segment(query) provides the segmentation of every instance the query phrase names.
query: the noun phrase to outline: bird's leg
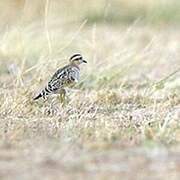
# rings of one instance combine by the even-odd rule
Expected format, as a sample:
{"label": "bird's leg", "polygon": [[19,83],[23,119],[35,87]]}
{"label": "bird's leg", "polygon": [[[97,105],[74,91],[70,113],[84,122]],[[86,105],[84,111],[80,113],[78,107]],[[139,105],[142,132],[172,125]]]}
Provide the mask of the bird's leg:
{"label": "bird's leg", "polygon": [[59,98],[60,96],[60,104],[61,102],[64,107],[65,103],[65,99],[66,91],[65,89],[61,89],[59,94],[60,94]]}

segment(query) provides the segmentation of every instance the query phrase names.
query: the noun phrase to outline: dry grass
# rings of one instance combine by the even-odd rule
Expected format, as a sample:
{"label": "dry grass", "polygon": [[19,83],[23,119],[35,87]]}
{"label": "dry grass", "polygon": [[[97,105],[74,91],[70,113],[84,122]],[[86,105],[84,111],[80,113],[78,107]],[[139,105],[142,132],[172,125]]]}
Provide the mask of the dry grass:
{"label": "dry grass", "polygon": [[[2,179],[14,178],[19,179],[41,179],[43,175],[47,179],[54,179],[58,176],[68,179],[74,178],[93,177],[97,179],[112,179],[121,176],[128,178],[143,179],[149,177],[157,179],[166,179],[170,176],[174,179],[178,179],[180,167],[179,154],[180,143],[179,116],[179,94],[178,73],[170,74],[179,68],[179,60],[178,31],[171,29],[152,29],[148,27],[141,27],[135,24],[127,28],[123,27],[95,26],[74,26],[76,31],[66,28],[56,28],[50,25],[48,30],[50,35],[52,50],[50,55],[46,35],[42,33],[41,27],[37,30],[35,25],[31,27],[19,29],[15,28],[1,34],[1,61],[1,70],[0,77],[1,81],[0,112],[1,141],[0,156],[1,160],[0,167],[0,175]],[[47,102],[33,102],[32,98],[51,75],[57,67],[65,63],[64,58],[77,50],[83,53],[88,61],[88,65],[82,67],[82,82],[75,88],[79,90],[68,93],[69,103],[63,108],[59,103],[57,97],[49,98]]]}
{"label": "dry grass", "polygon": [[[91,25],[86,21],[67,23],[48,19],[48,11],[46,6],[46,18],[42,23],[36,22],[23,26],[19,24],[2,30],[0,36],[0,170],[0,179],[48,179],[115,179],[159,179],[180,179],[180,129],[179,125],[180,121],[179,70],[180,65],[179,28],[175,26],[165,28],[142,25],[137,21],[127,26],[113,26],[107,23],[102,24],[96,23]],[[66,58],[75,52],[81,52],[88,61],[88,66],[82,66],[81,82],[69,94],[67,98],[68,103],[63,108],[56,97],[51,97],[45,102],[41,100],[35,103],[32,99],[37,92],[41,89],[56,69],[66,63]]]}

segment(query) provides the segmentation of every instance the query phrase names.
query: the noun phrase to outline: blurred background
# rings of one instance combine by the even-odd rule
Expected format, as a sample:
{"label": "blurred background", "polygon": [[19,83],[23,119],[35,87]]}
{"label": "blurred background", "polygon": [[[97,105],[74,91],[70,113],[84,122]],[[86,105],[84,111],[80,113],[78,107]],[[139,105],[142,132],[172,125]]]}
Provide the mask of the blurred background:
{"label": "blurred background", "polygon": [[34,22],[43,21],[47,4],[48,6],[48,18],[54,21],[58,21],[66,23],[70,23],[81,22],[82,20],[87,19],[89,24],[96,23],[101,23],[120,24],[122,23],[127,24],[132,22],[138,19],[143,23],[156,23],[160,24],[173,23],[177,23],[180,19],[180,1],[178,0],[120,0],[86,0],[88,1],[80,0],[73,0],[75,1],[68,0],[64,1],[60,0],[33,0],[29,1],[25,0],[1,0],[0,5],[0,21],[1,27],[7,26],[11,26],[17,24],[28,24]]}
{"label": "blurred background", "polygon": [[68,0],[64,1],[60,0],[30,0],[32,1],[24,0],[1,0],[0,5],[0,21],[1,27],[7,26],[11,26],[17,24],[26,24],[43,21],[45,14],[46,8],[48,8],[48,18],[52,21],[57,21],[65,23],[73,23],[80,22],[86,19],[88,20],[88,24],[97,23],[110,23],[111,25],[120,24],[126,24],[134,22],[137,19],[143,23],[153,23],[158,24],[177,23],[180,19],[180,1],[178,0],[120,0],[86,0],[88,1],[80,0]]}

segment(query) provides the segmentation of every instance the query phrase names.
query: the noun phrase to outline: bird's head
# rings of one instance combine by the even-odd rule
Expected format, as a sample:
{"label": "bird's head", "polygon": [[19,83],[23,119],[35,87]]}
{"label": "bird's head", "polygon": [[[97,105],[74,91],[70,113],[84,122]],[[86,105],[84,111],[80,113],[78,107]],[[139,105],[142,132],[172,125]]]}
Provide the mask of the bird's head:
{"label": "bird's head", "polygon": [[78,53],[73,55],[72,55],[69,60],[71,64],[78,65],[82,64],[83,63],[87,63],[87,61],[83,59],[82,55]]}

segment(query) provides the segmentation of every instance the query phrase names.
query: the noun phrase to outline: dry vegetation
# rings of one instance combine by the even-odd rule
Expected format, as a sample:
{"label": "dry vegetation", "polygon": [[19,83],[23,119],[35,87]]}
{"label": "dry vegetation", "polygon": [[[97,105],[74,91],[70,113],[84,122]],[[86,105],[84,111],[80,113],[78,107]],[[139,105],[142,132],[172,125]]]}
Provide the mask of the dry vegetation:
{"label": "dry vegetation", "polygon": [[[63,3],[58,0],[48,4],[33,0],[31,5],[26,1],[14,1],[14,5],[10,0],[0,2],[0,7],[6,10],[2,12],[4,21],[1,26],[0,45],[0,179],[15,179],[19,180],[42,179],[114,179],[180,179],[180,92],[179,88],[180,46],[179,26],[168,26],[152,25],[151,17],[149,12],[155,12],[155,7],[165,8],[160,1],[124,1],[112,0],[112,4],[108,1],[89,2],[89,10],[87,6],[82,12],[78,12],[79,6],[83,6],[84,1],[67,1]],[[51,97],[45,102],[41,100],[37,102],[32,101],[33,97],[46,82],[57,68],[66,63],[66,58],[77,51],[82,53],[88,61],[88,65],[82,66],[81,83],[70,92],[67,98],[68,103],[63,107],[59,102],[57,97]],[[113,4],[119,3],[136,11],[140,6],[146,13],[146,17],[141,21],[138,14],[133,15],[131,21],[121,14],[113,20],[111,12],[117,12],[112,8],[119,8]],[[156,16],[159,24],[176,22],[171,16],[160,18]],[[180,7],[171,5],[162,12],[169,12],[172,6],[175,10]],[[127,25],[122,25],[121,22],[132,22]],[[72,12],[67,8],[72,5]],[[167,5],[168,1],[162,1]],[[177,12],[176,18],[180,18]],[[131,9],[126,9],[131,13]],[[101,8],[107,5],[105,9]]]}

